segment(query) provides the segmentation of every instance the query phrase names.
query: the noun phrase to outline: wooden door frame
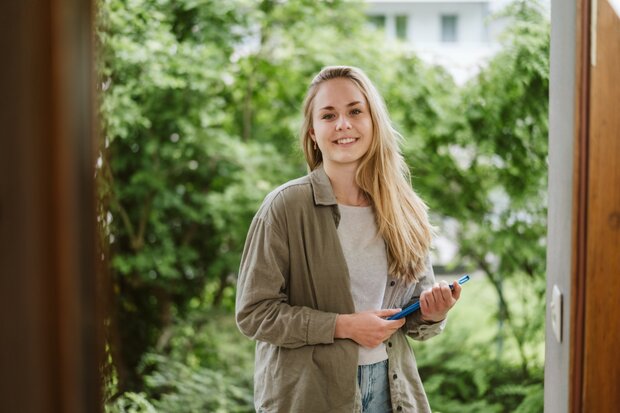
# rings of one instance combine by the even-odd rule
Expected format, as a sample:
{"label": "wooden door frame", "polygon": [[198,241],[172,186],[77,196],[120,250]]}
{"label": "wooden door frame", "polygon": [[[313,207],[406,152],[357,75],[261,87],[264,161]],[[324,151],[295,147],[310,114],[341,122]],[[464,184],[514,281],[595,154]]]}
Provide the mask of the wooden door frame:
{"label": "wooden door frame", "polygon": [[619,358],[616,350],[620,344],[620,334],[614,326],[620,313],[620,302],[612,296],[610,291],[617,291],[620,287],[618,276],[620,265],[616,255],[620,247],[620,229],[616,221],[620,213],[620,170],[616,167],[620,161],[620,145],[617,134],[620,127],[617,111],[620,107],[620,89],[617,85],[617,68],[620,64],[620,18],[607,0],[580,0],[578,7],[576,70],[578,74],[576,89],[574,183],[572,300],[570,350],[570,412],[611,411],[620,404],[620,395],[616,390],[620,372]]}
{"label": "wooden door frame", "polygon": [[21,0],[0,2],[0,51],[5,59],[0,68],[0,119],[3,129],[0,150],[0,322],[3,338],[0,342],[0,410],[14,412],[89,413],[102,411],[100,368],[103,350],[100,273],[96,256],[95,163],[96,137],[94,63],[94,9],[92,0]]}
{"label": "wooden door frame", "polygon": [[585,306],[586,276],[587,244],[588,166],[589,119],[590,101],[590,82],[591,0],[577,0],[576,70],[575,117],[575,134],[573,192],[573,237],[571,307],[570,364],[569,412],[582,412],[582,404]]}

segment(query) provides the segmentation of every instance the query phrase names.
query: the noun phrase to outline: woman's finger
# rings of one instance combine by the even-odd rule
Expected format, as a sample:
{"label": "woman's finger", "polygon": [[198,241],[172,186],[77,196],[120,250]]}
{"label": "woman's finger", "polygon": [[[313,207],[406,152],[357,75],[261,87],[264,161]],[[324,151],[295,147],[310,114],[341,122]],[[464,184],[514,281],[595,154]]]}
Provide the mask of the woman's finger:
{"label": "woman's finger", "polygon": [[388,317],[398,313],[403,310],[401,308],[398,308],[394,309],[383,309],[375,311],[374,314],[381,318],[386,317]]}
{"label": "woman's finger", "polygon": [[433,308],[435,311],[439,309],[444,308],[446,304],[443,295],[440,285],[436,283],[433,287],[431,291],[433,298]]}
{"label": "woman's finger", "polygon": [[422,295],[426,301],[427,307],[429,312],[431,312],[435,309],[436,305],[436,300],[435,295],[433,289],[426,291],[422,293]]}
{"label": "woman's finger", "polygon": [[446,306],[451,306],[453,297],[452,298],[452,293],[449,286],[445,281],[441,281],[439,285],[439,290],[441,298],[442,303]]}
{"label": "woman's finger", "polygon": [[387,321],[386,327],[392,332],[399,329],[405,323],[406,319],[404,316],[403,318],[396,320],[391,320]]}
{"label": "woman's finger", "polygon": [[459,285],[457,281],[454,281],[453,284],[453,288],[452,295],[455,300],[458,300],[460,297],[461,292],[462,288],[460,284]]}

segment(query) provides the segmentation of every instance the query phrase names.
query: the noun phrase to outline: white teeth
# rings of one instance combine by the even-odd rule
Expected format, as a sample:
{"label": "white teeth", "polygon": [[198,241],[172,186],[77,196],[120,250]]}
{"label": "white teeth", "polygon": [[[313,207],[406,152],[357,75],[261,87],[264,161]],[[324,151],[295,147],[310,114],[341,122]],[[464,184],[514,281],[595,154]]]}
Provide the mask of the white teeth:
{"label": "white teeth", "polygon": [[353,138],[344,138],[336,141],[338,145],[339,144],[345,144],[353,142],[357,139]]}

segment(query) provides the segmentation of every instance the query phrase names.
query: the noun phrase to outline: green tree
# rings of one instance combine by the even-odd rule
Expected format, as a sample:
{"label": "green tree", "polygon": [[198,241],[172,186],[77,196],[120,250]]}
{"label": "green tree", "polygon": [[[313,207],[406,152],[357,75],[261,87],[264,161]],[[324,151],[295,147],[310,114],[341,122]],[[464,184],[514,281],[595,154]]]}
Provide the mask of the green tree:
{"label": "green tree", "polygon": [[241,1],[216,4],[212,2],[153,0],[106,0],[101,3],[100,55],[101,105],[105,144],[102,154],[102,195],[109,207],[106,229],[109,245],[113,291],[111,326],[112,353],[120,391],[142,388],[137,369],[143,355],[149,349],[165,350],[172,333],[174,317],[185,313],[191,298],[204,298],[206,285],[212,280],[217,286],[211,298],[216,304],[222,301],[238,265],[238,252],[253,212],[265,192],[287,172],[286,163],[272,146],[250,142],[243,144],[229,130],[233,120],[230,111],[231,94],[227,81],[234,76],[231,57],[242,35],[237,28],[245,24],[247,5]]}
{"label": "green tree", "polygon": [[[496,292],[498,303],[495,311],[499,324],[496,356],[490,359],[488,350],[482,353],[473,347],[461,348],[465,355],[459,356],[448,348],[422,348],[421,374],[436,378],[433,387],[447,412],[469,400],[480,400],[467,411],[540,411],[542,407],[542,361],[541,344],[544,340],[545,259],[547,210],[546,204],[549,56],[549,21],[537,1],[516,1],[504,12],[514,20],[504,36],[504,46],[475,79],[465,86],[456,100],[443,99],[450,104],[425,108],[426,118],[440,120],[408,151],[418,187],[435,213],[460,223],[456,242],[459,246],[458,263],[468,268],[481,270]],[[506,355],[508,345],[514,346],[518,355],[516,362]],[[413,130],[422,122],[404,118],[403,124]],[[483,409],[479,404],[483,401],[491,404]],[[434,363],[442,359],[451,360],[446,363]]]}

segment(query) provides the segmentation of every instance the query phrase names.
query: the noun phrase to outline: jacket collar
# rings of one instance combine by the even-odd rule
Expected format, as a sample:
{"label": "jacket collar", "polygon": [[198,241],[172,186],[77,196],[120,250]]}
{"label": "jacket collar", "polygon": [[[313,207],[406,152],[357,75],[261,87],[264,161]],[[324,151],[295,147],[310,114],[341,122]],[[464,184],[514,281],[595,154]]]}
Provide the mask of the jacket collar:
{"label": "jacket collar", "polygon": [[337,205],[337,201],[329,178],[324,170],[323,164],[321,164],[312,171],[311,171],[309,175],[314,197],[314,201],[316,205]]}

